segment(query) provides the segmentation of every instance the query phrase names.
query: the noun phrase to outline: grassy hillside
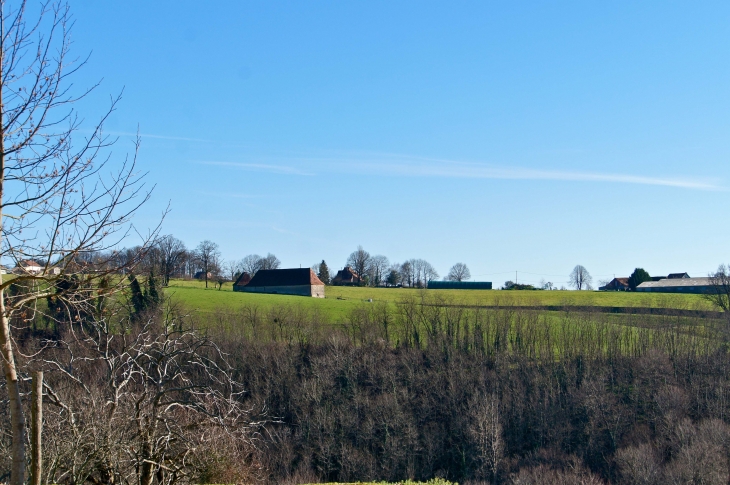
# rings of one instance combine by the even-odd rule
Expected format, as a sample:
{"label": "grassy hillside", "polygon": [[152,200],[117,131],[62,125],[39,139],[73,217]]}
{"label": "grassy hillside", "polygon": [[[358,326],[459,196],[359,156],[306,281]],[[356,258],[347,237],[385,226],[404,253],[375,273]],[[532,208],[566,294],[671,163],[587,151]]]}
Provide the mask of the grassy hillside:
{"label": "grassy hillside", "polygon": [[698,295],[578,291],[514,291],[494,290],[423,290],[403,288],[340,287],[327,286],[325,299],[283,295],[254,294],[233,292],[231,283],[224,284],[222,290],[214,289],[211,282],[207,290],[201,281],[172,280],[166,292],[174,299],[199,312],[235,311],[245,306],[256,305],[264,309],[277,305],[301,305],[320,311],[332,321],[338,321],[347,316],[352,309],[366,301],[395,303],[405,298],[412,297],[418,298],[425,291],[431,296],[443,299],[445,304],[483,305],[570,306],[614,306],[712,310],[711,306]]}

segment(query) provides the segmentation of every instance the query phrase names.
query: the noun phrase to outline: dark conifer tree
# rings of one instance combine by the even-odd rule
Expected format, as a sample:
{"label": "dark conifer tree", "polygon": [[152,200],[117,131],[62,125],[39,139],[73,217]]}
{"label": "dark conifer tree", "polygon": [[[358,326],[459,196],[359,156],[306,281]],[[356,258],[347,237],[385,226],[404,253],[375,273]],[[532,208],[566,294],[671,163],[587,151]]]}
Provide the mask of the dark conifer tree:
{"label": "dark conifer tree", "polygon": [[322,261],[319,266],[318,277],[325,285],[329,285],[331,280],[330,275],[329,269],[324,259]]}
{"label": "dark conifer tree", "polygon": [[647,281],[651,281],[651,277],[648,272],[641,268],[636,268],[629,278],[628,282],[630,290],[635,291],[637,287],[642,283]]}
{"label": "dark conifer tree", "polygon": [[157,287],[157,280],[154,273],[154,269],[151,269],[148,280],[147,307],[155,307],[159,304],[160,300],[160,296]]}
{"label": "dark conifer tree", "polygon": [[128,277],[130,281],[130,289],[131,295],[130,300],[132,307],[131,317],[136,320],[141,317],[146,308],[146,299],[141,287],[135,275],[131,274]]}

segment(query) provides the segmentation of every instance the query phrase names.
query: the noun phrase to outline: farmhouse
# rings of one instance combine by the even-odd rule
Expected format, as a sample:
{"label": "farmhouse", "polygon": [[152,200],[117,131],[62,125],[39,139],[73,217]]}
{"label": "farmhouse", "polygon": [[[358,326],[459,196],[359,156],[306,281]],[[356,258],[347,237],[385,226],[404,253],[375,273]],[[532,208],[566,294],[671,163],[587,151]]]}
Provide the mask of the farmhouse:
{"label": "farmhouse", "polygon": [[[44,264],[33,260],[23,260],[18,262],[12,272],[16,274],[23,275],[39,275],[44,274],[45,270]],[[48,269],[48,274],[52,275],[56,275],[60,274],[60,268],[56,267],[52,267]],[[7,273],[7,270],[3,271]]]}
{"label": "farmhouse", "polygon": [[43,265],[36,261],[32,260],[25,260],[21,261],[18,261],[14,270],[15,273],[20,274],[27,274],[36,275],[40,274],[43,270]]}
{"label": "farmhouse", "polygon": [[677,278],[667,278],[657,281],[648,281],[637,286],[636,291],[641,292],[685,293],[703,294],[711,292],[714,289],[710,278],[704,277],[693,278],[687,277],[679,277]]}
{"label": "farmhouse", "polygon": [[355,285],[359,283],[359,276],[351,267],[347,266],[345,268],[337,272],[336,276],[332,280],[332,284],[338,286],[351,285]]}
{"label": "farmhouse", "polygon": [[[233,286],[234,291],[257,293],[284,294],[307,296],[321,298],[325,298],[325,286],[322,282],[310,268],[295,268],[291,269],[259,270],[252,279],[247,273],[242,274]],[[251,279],[246,284],[244,280],[247,275]]]}
{"label": "farmhouse", "polygon": [[628,277],[621,277],[619,278],[614,278],[608,283],[604,286],[599,287],[599,291],[627,291],[629,288]]}
{"label": "farmhouse", "polygon": [[672,273],[667,276],[667,279],[688,279],[691,277],[685,272],[683,273]]}

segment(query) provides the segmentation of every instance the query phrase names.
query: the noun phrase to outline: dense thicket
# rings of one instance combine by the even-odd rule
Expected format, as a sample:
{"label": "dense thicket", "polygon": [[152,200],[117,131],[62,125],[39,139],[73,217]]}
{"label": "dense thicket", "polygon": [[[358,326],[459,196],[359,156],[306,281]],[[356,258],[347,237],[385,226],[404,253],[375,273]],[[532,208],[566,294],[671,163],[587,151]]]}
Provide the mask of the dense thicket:
{"label": "dense thicket", "polygon": [[670,317],[650,320],[645,316],[611,316],[588,314],[551,314],[525,311],[489,311],[451,307],[432,301],[403,301],[396,310],[369,304],[354,312],[340,330],[318,327],[316,316],[294,306],[263,314],[250,307],[235,315],[219,316],[218,332],[247,391],[246,401],[266,406],[279,423],[269,425],[270,436],[262,459],[273,483],[296,477],[335,481],[419,479],[441,476],[454,480],[503,483],[727,483],[730,431],[727,425],[730,400],[730,359],[721,340],[723,323]]}
{"label": "dense thicket", "polygon": [[[562,469],[582,467],[613,483],[727,483],[730,430],[727,425],[730,362],[724,353],[673,359],[657,351],[641,357],[586,361],[579,357],[563,362],[539,363],[523,358],[477,358],[464,351],[393,349],[372,345],[358,347],[334,339],[330,344],[304,347],[279,345],[241,345],[237,350],[240,372],[253,401],[266,402],[272,415],[279,416],[282,424],[271,427],[272,440],[265,457],[275,482],[297,473],[334,481],[443,477],[461,481],[471,479],[506,481],[511,474],[540,465]],[[686,479],[703,475],[718,477],[700,482]]]}

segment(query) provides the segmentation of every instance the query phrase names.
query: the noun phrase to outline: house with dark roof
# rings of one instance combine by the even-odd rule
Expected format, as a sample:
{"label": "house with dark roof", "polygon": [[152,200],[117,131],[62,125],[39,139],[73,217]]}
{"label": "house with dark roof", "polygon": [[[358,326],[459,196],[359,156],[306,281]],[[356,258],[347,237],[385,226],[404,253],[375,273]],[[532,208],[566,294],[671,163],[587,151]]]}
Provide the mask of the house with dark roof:
{"label": "house with dark roof", "polygon": [[325,285],[310,268],[295,268],[289,269],[259,270],[247,283],[244,276],[248,273],[243,273],[235,283],[233,289],[240,292],[297,295],[321,298],[325,298]]}
{"label": "house with dark roof", "polygon": [[685,273],[672,273],[667,276],[667,279],[687,279],[691,277],[687,274],[689,273],[683,272]]}
{"label": "house with dark roof", "polygon": [[338,286],[351,285],[356,285],[360,283],[360,279],[358,274],[350,267],[346,266],[345,268],[337,272],[336,276],[332,280],[332,285]]}
{"label": "house with dark roof", "polygon": [[599,287],[599,291],[628,291],[630,287],[629,286],[629,277],[621,277],[619,278],[614,278],[608,283],[604,286]]}

